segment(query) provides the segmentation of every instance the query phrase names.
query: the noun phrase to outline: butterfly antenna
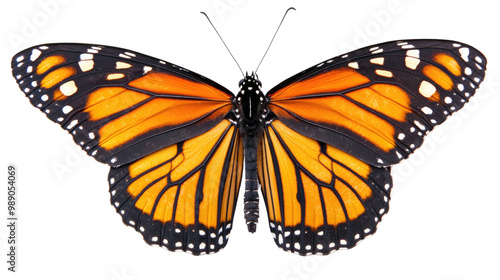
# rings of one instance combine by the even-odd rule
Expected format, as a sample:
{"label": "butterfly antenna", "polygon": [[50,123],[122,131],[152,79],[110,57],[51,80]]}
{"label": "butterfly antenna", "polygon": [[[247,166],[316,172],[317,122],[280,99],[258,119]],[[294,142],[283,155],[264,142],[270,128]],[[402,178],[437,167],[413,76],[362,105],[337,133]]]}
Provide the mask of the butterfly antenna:
{"label": "butterfly antenna", "polygon": [[240,66],[235,58],[226,44],[217,30],[211,21],[206,13],[202,11],[201,14],[203,14],[207,19],[219,37],[226,48],[233,59],[237,65],[243,77],[245,77],[245,76]]}
{"label": "butterfly antenna", "polygon": [[291,8],[288,8],[283,17],[276,31],[273,36],[271,41],[264,54],[255,71],[256,74],[261,64],[268,52],[282,24],[287,14],[290,10],[297,10],[293,7],[289,7]]}

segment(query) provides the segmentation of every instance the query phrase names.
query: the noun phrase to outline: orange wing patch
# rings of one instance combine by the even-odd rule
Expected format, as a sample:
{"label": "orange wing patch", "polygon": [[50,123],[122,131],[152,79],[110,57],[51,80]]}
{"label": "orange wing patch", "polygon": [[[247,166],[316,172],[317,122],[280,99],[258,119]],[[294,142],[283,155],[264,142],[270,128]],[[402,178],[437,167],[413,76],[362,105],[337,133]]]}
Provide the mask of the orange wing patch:
{"label": "orange wing patch", "polygon": [[39,75],[43,74],[52,68],[65,62],[66,62],[66,58],[64,56],[58,55],[53,55],[55,56],[50,56],[44,59],[38,64],[36,73]]}
{"label": "orange wing patch", "polygon": [[452,89],[454,84],[451,79],[445,72],[438,68],[432,65],[427,65],[422,70],[425,75],[433,81],[444,89],[448,91]]}
{"label": "orange wing patch", "polygon": [[[352,91],[343,95],[336,95],[320,97],[299,99],[273,101],[269,106],[278,117],[287,117],[289,111],[299,117],[317,123],[332,126],[344,127],[354,134],[361,136],[364,140],[372,143],[385,152],[392,150],[396,146],[395,131],[393,126],[386,118],[392,119],[401,122],[406,121],[406,116],[413,111],[410,107],[410,99],[409,94],[397,86],[386,84],[375,84],[368,87]],[[363,105],[378,112],[378,116],[359,105]]]}
{"label": "orange wing patch", "polygon": [[67,67],[62,67],[55,70],[51,72],[44,77],[41,82],[41,87],[45,88],[46,89],[50,89],[64,80],[76,74],[76,69],[73,67],[69,66]]}
{"label": "orange wing patch", "polygon": [[454,75],[456,76],[460,76],[462,72],[462,70],[459,63],[451,56],[443,53],[439,53],[434,56],[434,61],[445,67],[447,69]]}
{"label": "orange wing patch", "polygon": [[[158,98],[152,99],[149,95],[119,87],[99,89],[90,94],[85,110],[89,114],[92,121],[100,120],[115,114],[120,116],[107,123],[99,129],[99,145],[106,150],[110,150],[118,147],[149,131],[164,127],[171,127],[191,123],[205,116],[212,114],[212,118],[225,115],[232,107],[226,102],[165,98]],[[137,105],[140,105],[129,112],[127,111]]]}
{"label": "orange wing patch", "polygon": [[136,91],[128,90],[122,87],[104,87],[93,92],[89,95],[85,109],[90,115],[90,120],[94,121],[102,119],[132,107],[149,98],[151,96]]}
{"label": "orange wing patch", "polygon": [[332,92],[337,92],[357,86],[359,86],[371,82],[368,78],[349,68],[340,69],[329,71],[323,74],[320,74],[306,80],[294,83],[279,90],[272,95],[273,101],[291,99],[295,97],[301,97],[313,94]]}
{"label": "orange wing patch", "polygon": [[228,101],[227,94],[217,89],[206,84],[187,80],[173,75],[152,71],[146,75],[130,82],[129,85],[139,89],[161,94],[178,95],[185,96],[200,97],[200,92],[204,92],[203,97],[211,100]]}
{"label": "orange wing patch", "polygon": [[376,84],[369,87],[353,91],[345,95],[360,103],[368,107],[397,121],[404,122],[406,119],[407,114],[411,112],[410,103],[410,98],[407,92],[406,92],[397,86],[385,84]]}

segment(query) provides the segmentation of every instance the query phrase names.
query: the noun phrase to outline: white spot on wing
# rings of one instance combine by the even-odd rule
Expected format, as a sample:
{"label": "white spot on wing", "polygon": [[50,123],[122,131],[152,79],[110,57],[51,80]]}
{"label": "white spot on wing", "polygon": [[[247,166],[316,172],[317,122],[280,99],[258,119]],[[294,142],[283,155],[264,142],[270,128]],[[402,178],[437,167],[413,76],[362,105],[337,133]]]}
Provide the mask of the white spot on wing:
{"label": "white spot on wing", "polygon": [[118,61],[117,63],[116,61],[116,67],[114,68],[119,69],[126,69],[132,67],[132,65],[127,63]]}
{"label": "white spot on wing", "polygon": [[405,58],[405,66],[409,68],[415,70],[420,62],[419,55],[419,50],[411,49],[413,50],[408,50],[406,54],[407,55]]}
{"label": "white spot on wing", "polygon": [[428,98],[432,96],[436,91],[436,90],[435,86],[430,83],[426,81],[422,81],[419,88],[419,93]]}
{"label": "white spot on wing", "polygon": [[65,114],[67,114],[73,110],[73,108],[71,106],[67,105],[62,108],[62,112]]}
{"label": "white spot on wing", "polygon": [[31,61],[35,61],[41,54],[41,51],[37,49],[33,49],[30,58]]}
{"label": "white spot on wing", "polygon": [[352,62],[348,64],[348,66],[355,69],[359,69],[359,66],[357,62]]}
{"label": "white spot on wing", "polygon": [[107,80],[111,80],[120,79],[126,76],[122,73],[113,73],[115,74],[110,74],[107,76]]}
{"label": "white spot on wing", "polygon": [[415,121],[414,120],[414,124],[421,130],[425,130],[425,126],[420,123],[421,122]]}
{"label": "white spot on wing", "polygon": [[70,96],[74,94],[78,89],[74,81],[68,81],[60,86],[60,90],[62,94],[66,96]]}
{"label": "white spot on wing", "polygon": [[393,75],[392,72],[385,70],[384,70],[379,69],[375,70],[375,73],[381,76],[388,77],[390,78],[394,76]]}
{"label": "white spot on wing", "polygon": [[374,64],[383,65],[384,63],[384,59],[383,57],[380,57],[376,58],[370,59],[370,63]]}
{"label": "white spot on wing", "polygon": [[74,119],[76,120],[71,121],[69,125],[68,124],[67,129],[71,129],[77,125],[78,124],[78,120]]}
{"label": "white spot on wing", "polygon": [[465,47],[461,48],[460,47],[459,51],[461,55],[463,60],[467,62],[469,61],[469,52],[470,52],[469,48]]}
{"label": "white spot on wing", "polygon": [[92,60],[83,60],[78,62],[80,69],[84,72],[86,72],[93,69],[94,65],[94,61]]}
{"label": "white spot on wing", "polygon": [[433,110],[428,107],[424,107],[420,110],[423,110],[421,111],[428,115],[431,115],[433,112]]}
{"label": "white spot on wing", "polygon": [[87,53],[82,53],[80,56],[80,60],[92,60],[93,58],[93,54]]}

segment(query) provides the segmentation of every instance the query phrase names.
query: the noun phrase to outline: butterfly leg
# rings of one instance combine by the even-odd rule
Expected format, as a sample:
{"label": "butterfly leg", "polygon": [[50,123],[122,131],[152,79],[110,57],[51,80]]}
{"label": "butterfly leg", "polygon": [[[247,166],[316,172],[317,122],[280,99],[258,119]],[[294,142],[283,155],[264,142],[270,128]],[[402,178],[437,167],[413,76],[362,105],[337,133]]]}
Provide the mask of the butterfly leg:
{"label": "butterfly leg", "polygon": [[244,138],[244,153],[245,163],[245,183],[244,206],[244,210],[246,222],[248,227],[248,231],[252,233],[256,231],[256,226],[258,222],[259,214],[259,209],[258,202],[259,204],[258,185],[257,160],[257,149],[258,137],[253,136],[248,136]]}

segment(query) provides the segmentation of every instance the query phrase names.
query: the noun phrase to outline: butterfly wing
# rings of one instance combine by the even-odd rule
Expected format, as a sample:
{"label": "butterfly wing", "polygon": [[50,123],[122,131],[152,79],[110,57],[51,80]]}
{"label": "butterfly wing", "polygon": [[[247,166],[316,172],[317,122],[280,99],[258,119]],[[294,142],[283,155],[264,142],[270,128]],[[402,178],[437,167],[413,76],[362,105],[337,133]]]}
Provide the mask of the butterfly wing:
{"label": "butterfly wing", "polygon": [[225,119],[216,126],[207,132],[195,137],[167,147],[129,164],[111,169],[109,176],[111,201],[122,217],[124,223],[133,227],[142,234],[147,243],[163,246],[172,251],[179,250],[190,252],[196,255],[215,252],[224,247],[228,240],[241,179],[243,163],[243,146],[237,127],[230,121]]}
{"label": "butterfly wing", "polygon": [[268,93],[269,107],[283,123],[300,133],[336,147],[372,165],[385,166],[400,162],[421,145],[424,137],[432,128],[441,123],[452,113],[462,108],[483,81],[486,67],[486,59],[479,51],[468,45],[451,41],[433,40],[409,40],[390,42],[368,47],[325,61],[298,74],[280,84]]}
{"label": "butterfly wing", "polygon": [[268,106],[271,111],[267,116],[259,153],[259,176],[271,226],[277,245],[283,249],[301,254],[320,253],[326,254],[341,247],[351,248],[366,236],[374,233],[381,218],[387,212],[391,187],[390,166],[406,158],[421,145],[424,137],[432,128],[441,123],[451,114],[464,106],[483,80],[486,66],[486,59],[480,52],[470,46],[458,42],[430,40],[409,40],[390,42],[365,48],[325,61],[294,76],[272,89],[267,96]]}
{"label": "butterfly wing", "polygon": [[32,105],[40,109],[50,119],[72,134],[74,141],[98,161],[115,166],[132,162],[150,153],[208,131],[220,122],[232,108],[232,94],[221,86],[202,76],[167,62],[127,50],[112,47],[78,44],[48,44],[27,49],[15,55],[12,61],[13,74],[19,86],[29,99]]}
{"label": "butterfly wing", "polygon": [[339,248],[350,248],[367,235],[374,233],[381,217],[388,209],[388,199],[392,185],[390,173],[390,168],[372,166],[332,146],[297,133],[278,120],[272,120],[266,128],[260,144],[258,169],[264,200],[267,207],[271,230],[278,246],[287,251],[295,252],[304,255],[314,253],[326,254]]}
{"label": "butterfly wing", "polygon": [[72,135],[75,142],[98,161],[111,165],[109,180],[112,204],[121,215],[125,224],[132,226],[143,235],[146,243],[159,245],[171,250],[180,250],[198,254],[215,252],[224,247],[228,239],[242,173],[242,142],[238,133],[235,116],[231,113],[233,96],[227,89],[200,75],[167,62],[127,50],[112,47],[77,44],[48,44],[27,49],[14,56],[12,63],[13,74],[17,82],[32,104],[44,112],[49,119],[59,124]]}

